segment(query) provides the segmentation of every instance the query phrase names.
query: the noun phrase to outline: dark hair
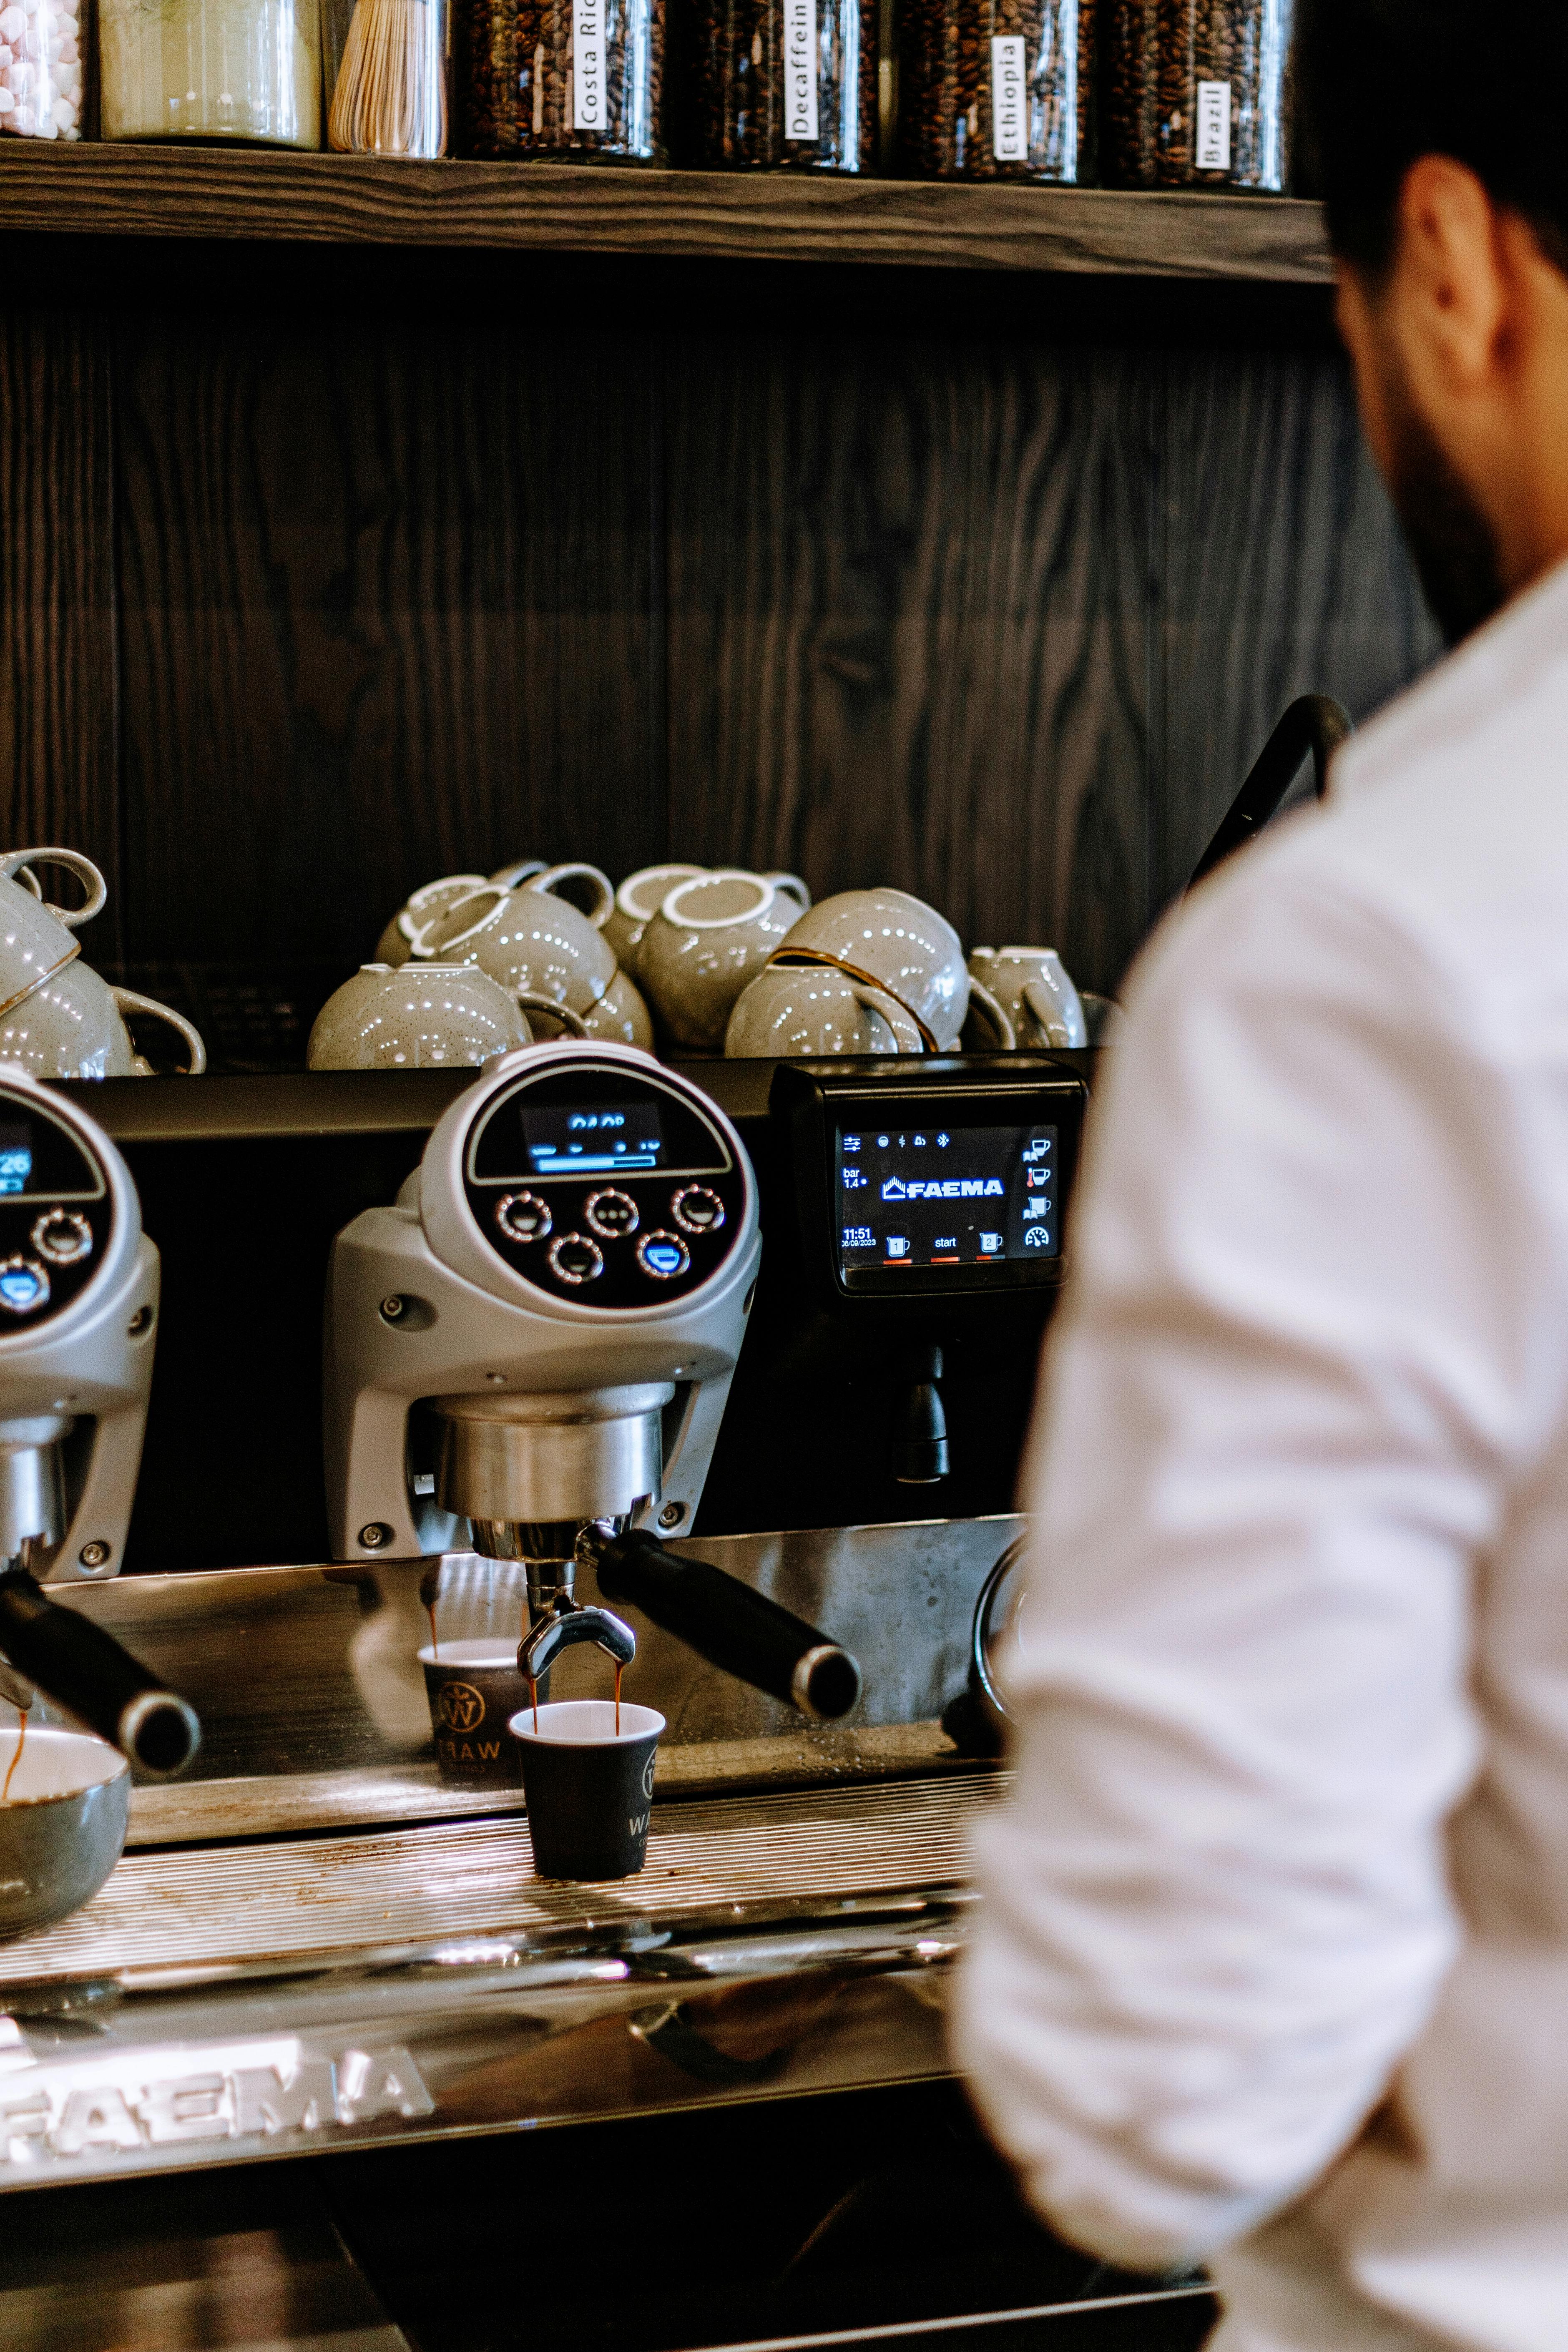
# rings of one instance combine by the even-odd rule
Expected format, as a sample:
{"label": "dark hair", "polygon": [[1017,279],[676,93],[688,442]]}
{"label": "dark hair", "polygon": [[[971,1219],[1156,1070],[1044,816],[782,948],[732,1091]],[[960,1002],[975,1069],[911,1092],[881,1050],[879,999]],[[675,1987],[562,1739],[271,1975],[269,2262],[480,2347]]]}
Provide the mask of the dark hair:
{"label": "dark hair", "polygon": [[1325,198],[1334,250],[1375,274],[1393,259],[1399,193],[1410,165],[1426,154],[1446,154],[1473,169],[1494,199],[1527,217],[1556,266],[1568,271],[1568,142],[1563,135],[1563,110],[1568,101],[1568,5],[1562,0],[1301,0],[1297,66],[1303,162],[1311,188]]}

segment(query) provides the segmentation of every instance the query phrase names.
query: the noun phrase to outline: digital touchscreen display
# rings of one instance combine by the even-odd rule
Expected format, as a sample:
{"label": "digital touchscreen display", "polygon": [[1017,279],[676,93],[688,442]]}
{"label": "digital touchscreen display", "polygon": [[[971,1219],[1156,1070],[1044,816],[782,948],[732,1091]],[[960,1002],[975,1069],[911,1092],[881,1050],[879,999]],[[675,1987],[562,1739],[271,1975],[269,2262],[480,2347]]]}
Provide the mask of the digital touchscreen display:
{"label": "digital touchscreen display", "polygon": [[34,1159],[31,1133],[26,1126],[0,1123],[0,1195],[25,1195],[32,1174]]}
{"label": "digital touchscreen display", "polygon": [[537,1106],[525,1098],[521,1115],[523,1137],[531,1173],[538,1177],[658,1171],[666,1165],[663,1126],[658,1106],[631,1103]]}
{"label": "digital touchscreen display", "polygon": [[839,1125],[836,1150],[838,1265],[842,1276],[864,1269],[994,1266],[1008,1262],[1038,1264],[1060,1255],[1058,1173],[1059,1134],[1056,1124],[951,1127],[935,1120],[921,1126]]}

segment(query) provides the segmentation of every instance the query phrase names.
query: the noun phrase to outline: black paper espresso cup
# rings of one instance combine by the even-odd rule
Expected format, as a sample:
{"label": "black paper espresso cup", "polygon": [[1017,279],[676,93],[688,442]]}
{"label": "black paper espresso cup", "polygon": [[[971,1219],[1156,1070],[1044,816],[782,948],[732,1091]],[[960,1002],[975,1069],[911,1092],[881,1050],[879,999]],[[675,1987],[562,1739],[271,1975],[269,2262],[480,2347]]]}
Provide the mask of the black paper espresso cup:
{"label": "black paper espresso cup", "polygon": [[666,1727],[665,1718],[651,1709],[622,1701],[618,1733],[615,1701],[585,1698],[539,1705],[537,1731],[531,1707],[514,1716],[510,1726],[521,1750],[525,1801],[536,1871],[540,1876],[577,1880],[611,1880],[633,1875],[644,1867],[658,1737]]}
{"label": "black paper espresso cup", "polygon": [[516,1644],[493,1636],[445,1641],[417,1653],[425,1675],[438,1766],[444,1780],[517,1789],[522,1780],[519,1745],[509,1727],[510,1720],[529,1700],[529,1685],[518,1669]]}

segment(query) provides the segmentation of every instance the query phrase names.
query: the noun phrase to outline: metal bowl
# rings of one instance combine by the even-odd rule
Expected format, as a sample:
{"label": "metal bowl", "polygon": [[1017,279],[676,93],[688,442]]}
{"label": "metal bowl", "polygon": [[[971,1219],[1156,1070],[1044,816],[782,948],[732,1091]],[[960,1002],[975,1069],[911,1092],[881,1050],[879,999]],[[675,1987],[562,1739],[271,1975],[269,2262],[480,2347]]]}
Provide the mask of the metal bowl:
{"label": "metal bowl", "polygon": [[[117,1750],[90,1734],[53,1727],[29,1727],[5,1804],[0,1807],[0,1941],[56,1922],[91,1899],[110,1874],[124,1847],[132,1783],[129,1764]],[[14,1758],[17,1734],[0,1733],[0,1783]]]}

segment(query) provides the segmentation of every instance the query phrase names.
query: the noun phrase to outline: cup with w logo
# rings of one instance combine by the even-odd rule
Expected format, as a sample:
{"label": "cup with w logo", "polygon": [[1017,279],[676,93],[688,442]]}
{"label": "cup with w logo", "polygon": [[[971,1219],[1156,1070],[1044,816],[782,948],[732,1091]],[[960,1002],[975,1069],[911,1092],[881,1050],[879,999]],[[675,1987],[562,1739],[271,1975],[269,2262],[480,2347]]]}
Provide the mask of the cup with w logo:
{"label": "cup with w logo", "polygon": [[500,1637],[441,1640],[417,1653],[424,1672],[438,1766],[444,1780],[514,1788],[521,1786],[521,1750],[508,1723],[529,1700],[529,1687],[518,1666],[516,1645]]}

